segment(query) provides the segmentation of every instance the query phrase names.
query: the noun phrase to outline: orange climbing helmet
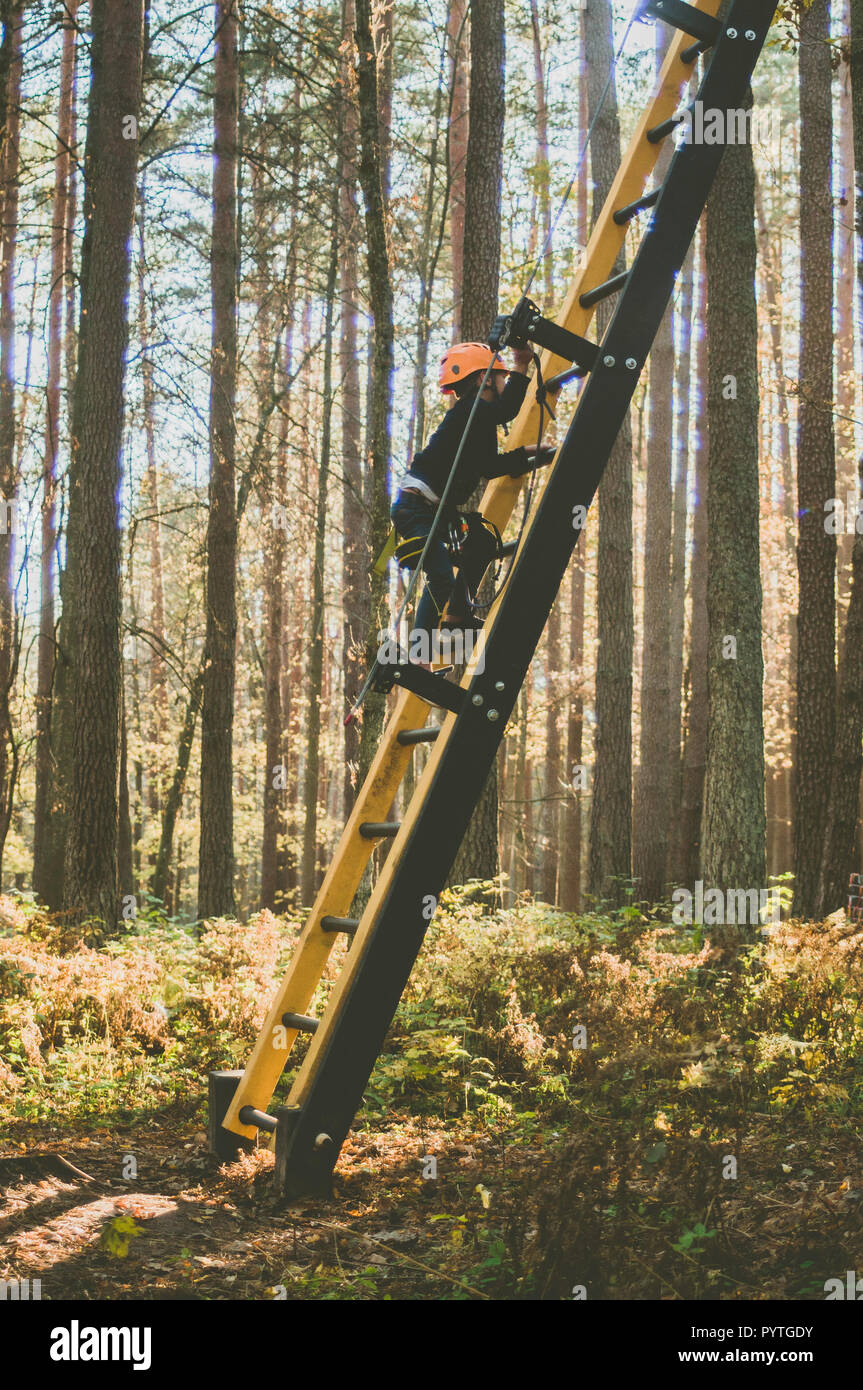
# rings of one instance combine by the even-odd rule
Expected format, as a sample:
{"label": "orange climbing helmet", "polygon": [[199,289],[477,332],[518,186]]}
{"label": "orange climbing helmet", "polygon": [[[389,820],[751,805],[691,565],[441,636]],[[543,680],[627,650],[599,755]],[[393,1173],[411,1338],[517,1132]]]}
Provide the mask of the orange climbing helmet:
{"label": "orange climbing helmet", "polygon": [[439,381],[441,391],[446,393],[451,391],[464,380],[475,373],[485,371],[494,364],[494,371],[509,372],[501,358],[486,344],[475,342],[457,344],[447,350],[441,361]]}

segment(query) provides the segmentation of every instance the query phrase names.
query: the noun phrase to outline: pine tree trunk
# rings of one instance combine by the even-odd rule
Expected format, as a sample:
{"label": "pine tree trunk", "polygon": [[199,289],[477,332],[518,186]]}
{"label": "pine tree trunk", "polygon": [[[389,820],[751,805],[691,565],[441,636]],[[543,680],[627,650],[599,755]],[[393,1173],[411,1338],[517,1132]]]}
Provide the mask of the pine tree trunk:
{"label": "pine tree trunk", "polygon": [[[293,135],[290,165],[291,181],[288,266],[285,280],[283,314],[285,329],[285,340],[280,359],[274,363],[273,390],[278,372],[281,390],[275,468],[269,500],[270,511],[265,558],[265,618],[267,638],[265,666],[264,735],[266,750],[260,871],[260,906],[275,912],[284,906],[286,856],[287,756],[287,709],[282,697],[285,684],[284,657],[284,636],[286,624],[285,585],[286,581],[288,496],[287,477],[288,424],[291,406],[291,380],[298,252],[297,235],[301,149],[299,124],[300,84],[296,81],[293,98]],[[262,266],[261,301],[270,291],[270,268]],[[269,355],[269,345],[262,333],[261,353]]]}
{"label": "pine tree trunk", "polygon": [[236,0],[217,0],[214,87],[214,152],[211,272],[212,330],[210,413],[210,477],[207,543],[206,618],[203,694],[201,713],[201,779],[198,917],[230,915],[234,910],[232,739],[236,654],[236,572],[237,526],[235,475],[236,428],[234,411],[237,374],[237,209],[239,77]]}
{"label": "pine tree trunk", "polygon": [[376,61],[377,96],[381,184],[384,207],[389,207],[391,193],[392,114],[393,106],[393,20],[394,0],[371,0],[371,30]]}
{"label": "pine tree trunk", "polygon": [[[505,28],[503,0],[471,0],[469,128],[465,180],[464,281],[462,287],[462,331],[465,341],[486,342],[498,308],[501,228],[502,165],[505,106]],[[470,879],[491,880],[499,874],[498,825],[498,763],[495,759],[451,871],[450,882],[463,883]],[[480,489],[465,503],[465,510],[477,509],[484,489]]]}
{"label": "pine tree trunk", "polygon": [[441,55],[441,66],[433,104],[431,133],[429,137],[428,170],[423,198],[422,230],[416,257],[418,279],[411,414],[409,418],[406,458],[411,459],[416,451],[423,446],[425,431],[425,395],[427,382],[432,306],[438,264],[446,227],[447,198],[436,228],[434,219],[436,204],[439,198],[438,175],[445,91],[446,52]]}
{"label": "pine tree trunk", "polygon": [[[69,585],[65,565],[59,574],[60,616],[54,655],[55,663],[52,707],[51,740],[53,783],[47,862],[45,899],[54,911],[63,907],[65,887],[65,856],[74,751],[72,702],[74,630],[74,614],[69,602]],[[78,206],[77,35],[76,31],[70,92],[70,158],[67,220],[64,331],[64,360],[67,389],[67,415],[70,440],[74,437],[75,383],[78,355],[78,335],[76,325],[76,294],[79,277],[75,274],[76,256],[75,234]],[[66,554],[69,549],[69,517],[66,522]]]}
{"label": "pine tree trunk", "polygon": [[672,513],[673,532],[671,553],[670,664],[669,764],[671,785],[669,798],[667,879],[677,882],[681,871],[679,852],[679,832],[682,804],[682,702],[686,593],[686,572],[688,505],[688,473],[691,384],[691,326],[694,280],[694,244],[683,266],[679,304],[674,316],[678,325],[674,391],[676,416]]}
{"label": "pine tree trunk", "polygon": [[450,60],[450,112],[448,145],[450,189],[450,233],[453,297],[453,341],[457,342],[463,339],[461,302],[464,280],[465,180],[469,125],[468,94],[467,0],[450,0],[448,11],[448,44]]}
{"label": "pine tree trunk", "polygon": [[134,896],[135,882],[133,863],[133,843],[128,780],[128,748],[125,712],[125,703],[121,693],[121,726],[119,786],[118,839],[118,881],[120,897]]}
{"label": "pine tree trunk", "polygon": [[816,913],[818,880],[824,844],[830,785],[824,770],[831,765],[834,741],[836,688],[835,657],[835,593],[836,539],[825,527],[825,501],[835,496],[836,479],[832,403],[833,395],[833,266],[831,69],[828,0],[816,0],[801,14],[799,59],[801,135],[800,158],[800,245],[801,267],[798,445],[798,578],[797,757],[795,796],[795,915],[811,917]]}
{"label": "pine tree trunk", "polygon": [[[774,375],[778,388],[778,445],[781,463],[782,485],[782,506],[785,540],[789,556],[795,553],[797,521],[794,492],[793,459],[788,401],[784,386],[785,378],[783,332],[781,243],[777,244],[777,230],[768,228],[760,183],[756,182],[756,207],[758,227],[758,260],[763,273],[764,295],[769,326]],[[784,712],[789,744],[786,763],[779,769],[776,803],[776,855],[779,873],[790,872],[793,861],[793,770],[796,765],[796,731],[797,612],[789,605],[785,616],[788,650],[787,706]]]}
{"label": "pine tree trunk", "polygon": [[16,432],[15,391],[15,278],[18,226],[20,134],[23,24],[23,3],[5,7],[0,78],[4,85],[4,127],[0,149],[0,175],[2,179],[2,240],[0,244],[0,511],[0,719],[0,878],[5,843],[11,821],[18,771],[18,748],[13,728],[11,707],[18,662],[18,627],[14,596],[14,543],[18,480],[15,454]]}
{"label": "pine tree trunk", "polygon": [[[586,571],[584,547],[580,544],[576,549],[571,562],[570,599],[570,680],[578,683],[570,690],[567,723],[566,776],[570,791],[564,804],[563,829],[563,860],[561,868],[560,906],[577,912],[581,905],[583,837],[582,832],[582,800],[581,773],[583,753],[584,700],[581,685],[583,681]],[[585,42],[584,10],[579,10],[578,127],[575,144],[581,149],[588,127],[588,63]],[[586,244],[588,222],[587,177],[578,180],[575,192],[576,206],[576,244],[580,248]]]}
{"label": "pine tree trunk", "polygon": [[[638,883],[638,896],[654,903],[664,896],[668,843],[671,784],[670,744],[671,568],[672,528],[671,445],[673,426],[674,340],[672,304],[668,305],[654,340],[649,359],[649,423],[647,439],[642,678],[641,683],[640,760],[634,788],[633,825],[633,874]],[[668,44],[667,32],[662,25],[657,26],[655,62],[660,71]],[[666,142],[657,164],[655,182],[662,184],[671,158],[671,144]]]}
{"label": "pine tree trunk", "polygon": [[326,289],[324,337],[323,402],[314,549],[312,601],[310,614],[308,692],[309,711],[306,734],[306,760],[303,795],[305,814],[301,876],[301,897],[303,905],[311,906],[315,896],[317,853],[317,819],[319,784],[324,627],[325,553],[328,482],[330,463],[332,403],[333,321],[339,258],[339,186],[336,178],[332,219],[331,252]]}
{"label": "pine tree trunk", "polygon": [[156,443],[155,391],[152,358],[150,354],[150,316],[147,303],[145,278],[146,266],[144,223],[146,200],[145,184],[142,179],[139,203],[139,332],[140,338],[144,428],[147,467],[145,483],[145,494],[149,510],[150,644],[148,704],[149,726],[148,733],[152,763],[148,770],[147,809],[153,820],[160,816],[165,794],[164,758],[168,719],[167,673],[164,657],[165,617],[159,483]]}
{"label": "pine tree trunk", "polygon": [[129,122],[137,122],[140,98],[143,26],[143,0],[92,0],[91,78],[85,158],[85,226],[81,268],[81,320],[78,363],[74,392],[67,559],[67,590],[72,619],[73,752],[64,894],[66,909],[98,916],[113,928],[117,915],[118,778],[121,681],[120,619],[121,609],[119,516],[117,507],[124,413],[125,361],[129,329],[130,240],[133,231],[137,154],[137,131],[130,131]]}
{"label": "pine tree trunk", "polygon": [[844,634],[843,660],[841,664],[830,796],[815,912],[820,919],[844,905],[850,872],[859,869],[856,859],[856,838],[863,759],[863,608],[863,535],[855,538],[852,555],[852,584]]}
{"label": "pine tree trunk", "polygon": [[[843,499],[855,494],[857,487],[857,465],[855,443],[856,396],[854,299],[855,279],[854,194],[854,146],[850,63],[841,60],[838,72],[838,109],[837,168],[838,196],[835,201],[836,295],[836,433],[837,495]],[[846,533],[838,537],[838,614],[840,623],[849,602],[854,535]],[[850,19],[847,2],[841,4],[840,32],[849,33]]]}
{"label": "pine tree trunk", "polygon": [[57,473],[60,427],[60,393],[63,363],[63,316],[67,276],[71,278],[71,265],[66,261],[70,249],[68,224],[70,196],[71,148],[74,136],[73,127],[72,92],[75,63],[75,23],[78,0],[70,0],[64,17],[59,89],[52,214],[51,277],[48,315],[48,370],[46,388],[46,413],[42,486],[40,607],[37,671],[33,889],[43,900],[57,909],[62,901],[62,873],[57,874],[57,848],[52,826],[55,792],[51,743],[52,710],[55,664],[55,591],[57,564]]}
{"label": "pine tree trunk", "polygon": [[[857,828],[863,760],[861,745],[863,738],[863,536],[856,535],[852,554],[852,583],[844,635],[837,708],[835,748],[832,766],[831,788],[816,910],[820,917],[841,906],[845,896],[849,872],[861,868],[857,856]],[[863,263],[859,249],[863,242],[863,99],[863,0],[850,0],[850,57],[851,107],[856,175],[854,210],[858,241],[858,256],[856,268],[858,297],[863,303]],[[858,480],[858,497],[863,497],[863,475],[862,471]]]}
{"label": "pine tree trunk", "polygon": [[[705,888],[761,890],[766,881],[761,623],[762,600],[760,570],[759,526],[757,314],[755,296],[754,169],[750,144],[726,148],[707,206],[706,258],[709,295],[707,313],[709,467],[708,514],[708,737],[701,852]],[[730,948],[737,939],[753,939],[758,925],[725,925],[720,938]]]}
{"label": "pine tree trunk", "polygon": [[[632,435],[628,414],[618,435],[598,491],[597,632],[595,761],[591,813],[588,882],[591,895],[617,903],[624,900],[631,873],[632,815],[632,704],[634,625],[632,577]],[[596,122],[591,149],[591,171],[594,188],[593,217],[597,218],[620,162],[620,130],[615,87],[613,80]],[[594,120],[608,75],[613,55],[611,16],[609,0],[588,0],[584,13],[586,45],[592,59],[588,67],[590,120]],[[610,309],[605,302],[598,307],[596,328],[598,341],[609,323]],[[616,274],[625,267],[622,253],[613,269]]]}
{"label": "pine tree trunk", "polygon": [[[195,677],[188,698],[173,774],[164,805],[160,842],[150,888],[152,895],[161,901],[166,901],[168,897],[174,831],[181,808],[194,738],[195,728],[201,704],[203,685],[203,668],[200,668]],[[175,883],[174,898],[175,911],[178,906],[178,889]]]}
{"label": "pine tree trunk", "polygon": [[708,703],[708,659],[709,645],[707,599],[708,541],[707,505],[709,482],[707,309],[707,282],[703,235],[699,240],[695,367],[693,386],[695,434],[693,540],[691,566],[691,605],[687,719],[684,745],[680,834],[680,883],[694,886],[699,876],[701,858],[701,825],[707,753]]}
{"label": "pine tree trunk", "polygon": [[[563,740],[562,735],[563,701],[561,697],[562,637],[561,594],[550,611],[545,636],[546,701],[545,740],[546,744],[542,859],[540,877],[540,894],[546,902],[556,903],[558,894],[558,877],[561,861],[560,847]],[[537,233],[546,252],[542,259],[545,312],[551,313],[554,297],[551,239],[550,172],[545,66],[537,0],[530,0],[534,79],[534,99],[536,130],[536,159]]]}
{"label": "pine tree trunk", "polygon": [[[368,456],[370,463],[366,501],[369,511],[367,566],[381,553],[390,530],[389,475],[391,444],[391,414],[394,356],[393,292],[387,231],[388,204],[385,193],[386,151],[381,148],[377,62],[372,38],[369,0],[356,0],[357,80],[360,142],[359,177],[364,199],[369,293],[374,325],[371,391],[367,418],[369,437]],[[365,701],[360,741],[358,781],[364,781],[379,743],[385,714],[385,696],[371,692]],[[387,624],[385,580],[373,573],[370,585],[369,619],[365,637],[365,653],[367,669],[374,663],[379,644],[378,631]]]}
{"label": "pine tree trunk", "polygon": [[[343,608],[343,657],[345,708],[362,684],[365,639],[369,623],[369,595],[364,568],[369,550],[366,514],[363,505],[363,466],[359,346],[359,296],[357,247],[361,232],[357,194],[358,116],[353,96],[346,96],[342,121],[341,208],[342,227],[340,276],[341,316],[339,351],[339,371],[341,382],[341,438],[343,554],[342,600]],[[345,814],[352,808],[359,758],[359,731],[355,721],[344,727],[344,772],[343,787]],[[355,21],[353,0],[344,0],[343,29],[347,39],[352,34]],[[345,60],[345,87],[347,91],[347,64]]]}

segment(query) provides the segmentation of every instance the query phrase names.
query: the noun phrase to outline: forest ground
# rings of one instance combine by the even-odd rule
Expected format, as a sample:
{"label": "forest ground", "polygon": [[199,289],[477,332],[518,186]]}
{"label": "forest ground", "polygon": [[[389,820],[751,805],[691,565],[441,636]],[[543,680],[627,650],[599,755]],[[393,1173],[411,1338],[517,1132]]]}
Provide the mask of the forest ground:
{"label": "forest ground", "polygon": [[366,1094],[365,1108],[340,1157],[333,1198],[285,1203],[271,1187],[272,1155],[261,1149],[221,1169],[204,1142],[206,1069],[239,1063],[247,1051],[300,924],[261,914],[250,923],[214,922],[200,935],[153,913],[116,941],[87,940],[23,902],[2,901],[0,1034],[4,1124],[0,1144],[0,1278],[41,1278],[43,1299],[565,1299],[581,1284],[591,1299],[825,1299],[824,1281],[863,1267],[863,1162],[858,1135],[863,1096],[863,932],[839,913],[825,923],[776,926],[728,973],[699,932],[637,908],[574,917],[528,901],[491,913],[477,895],[453,894],[439,912]]}

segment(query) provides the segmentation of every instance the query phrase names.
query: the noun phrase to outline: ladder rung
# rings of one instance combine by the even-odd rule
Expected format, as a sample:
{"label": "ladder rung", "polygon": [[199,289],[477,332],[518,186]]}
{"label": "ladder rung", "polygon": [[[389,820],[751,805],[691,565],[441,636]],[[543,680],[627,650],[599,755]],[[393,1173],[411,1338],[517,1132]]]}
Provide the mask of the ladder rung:
{"label": "ladder rung", "polygon": [[708,43],[700,40],[681,51],[680,56],[681,61],[686,64],[694,62],[700,54],[706,52],[712,45]]}
{"label": "ladder rung", "polygon": [[[545,386],[546,392],[556,392],[571,381],[576,379],[580,379],[588,374],[585,369],[577,365],[559,372],[545,381]],[[505,553],[511,553],[505,549]]]}
{"label": "ladder rung", "polygon": [[697,9],[683,0],[649,0],[642,11],[642,17],[647,16],[659,19],[673,27],[710,45],[715,44],[722,27],[720,20]]}
{"label": "ladder rung", "polygon": [[300,1032],[313,1033],[317,1030],[319,1023],[317,1018],[291,1012],[287,1012],[282,1015],[282,1024],[287,1028],[295,1029]]}
{"label": "ladder rung", "polygon": [[397,742],[403,746],[410,746],[421,743],[434,742],[441,731],[441,726],[432,725],[424,728],[400,731],[397,736]]}
{"label": "ladder rung", "polygon": [[240,1109],[238,1117],[242,1125],[255,1126],[259,1129],[269,1132],[275,1132],[277,1125],[276,1119],[266,1113],[251,1106],[245,1106]]}
{"label": "ladder rung", "polygon": [[621,289],[628,276],[628,272],[624,271],[580,296],[580,306],[586,309],[591,308],[602,300]]}
{"label": "ladder rung", "polygon": [[393,838],[397,835],[400,828],[400,822],[362,822],[359,827],[361,836],[366,839]]}
{"label": "ladder rung", "polygon": [[615,224],[623,226],[645,209],[654,206],[660,195],[661,189],[657,188],[638,199],[614,212],[613,217]]}
{"label": "ladder rung", "polygon": [[343,932],[350,935],[354,934],[359,924],[359,919],[346,917],[341,917],[328,915],[321,918],[320,922],[320,926],[323,931],[330,933]]}
{"label": "ladder rung", "polygon": [[656,144],[665,138],[679,125],[683,122],[685,116],[682,112],[677,112],[666,120],[653,127],[646,132],[646,137],[650,143]]}

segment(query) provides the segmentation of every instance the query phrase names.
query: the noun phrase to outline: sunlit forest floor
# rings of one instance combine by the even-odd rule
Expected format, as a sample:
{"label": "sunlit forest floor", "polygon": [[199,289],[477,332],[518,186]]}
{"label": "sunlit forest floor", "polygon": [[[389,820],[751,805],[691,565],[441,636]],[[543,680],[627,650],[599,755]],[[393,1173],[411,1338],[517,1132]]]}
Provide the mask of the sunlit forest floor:
{"label": "sunlit forest floor", "polygon": [[863,1268],[863,1163],[858,1129],[863,1103],[863,932],[839,913],[824,923],[775,925],[729,972],[695,928],[673,927],[663,909],[572,916],[529,901],[497,913],[465,893],[445,897],[366,1093],[366,1106],[339,1159],[333,1199],[285,1203],[271,1186],[272,1155],[263,1148],[222,1169],[205,1148],[207,1069],[242,1065],[301,924],[263,913],[248,924],[220,921],[198,934],[154,913],[111,942],[85,937],[20,900],[0,899],[0,1080],[2,1084],[0,1278],[40,1279],[42,1299],[570,1299],[584,1290],[589,1299],[825,1299],[824,1281]]}

